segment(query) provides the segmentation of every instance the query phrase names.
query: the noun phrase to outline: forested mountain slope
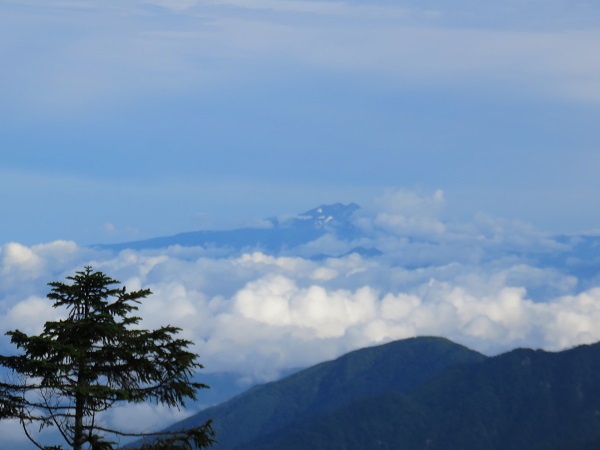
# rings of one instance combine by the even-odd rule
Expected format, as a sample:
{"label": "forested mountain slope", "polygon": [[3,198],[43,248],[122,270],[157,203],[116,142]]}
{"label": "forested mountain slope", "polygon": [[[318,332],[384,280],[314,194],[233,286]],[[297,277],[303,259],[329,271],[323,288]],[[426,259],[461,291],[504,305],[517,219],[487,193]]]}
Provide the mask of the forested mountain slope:
{"label": "forested mountain slope", "polygon": [[212,417],[219,442],[215,448],[254,450],[336,449],[477,450],[485,449],[512,450],[591,450],[600,442],[600,344],[586,345],[557,353],[520,348],[494,357],[487,357],[443,338],[419,337],[390,343],[349,353],[333,361],[322,363],[275,382],[257,386],[227,402],[205,410],[172,427],[191,427]]}
{"label": "forested mountain slope", "polygon": [[246,449],[328,449],[332,448],[357,449],[371,448],[419,450],[478,449],[582,449],[600,448],[600,392],[600,345],[596,344],[558,353],[520,349],[473,364],[450,368],[445,374],[422,384],[408,394],[393,389],[381,395],[359,400],[332,413],[311,417],[240,447]]}
{"label": "forested mountain slope", "polygon": [[393,392],[410,392],[424,383],[438,376],[450,368],[458,365],[478,363],[487,357],[443,338],[422,337],[394,342],[379,346],[354,351],[335,360],[319,364],[278,381],[258,386],[221,405],[205,410],[183,422],[178,423],[175,427],[191,427],[212,417],[218,435],[219,445],[215,448],[233,448],[258,437],[288,427],[312,417],[337,411],[359,400],[366,399]]}

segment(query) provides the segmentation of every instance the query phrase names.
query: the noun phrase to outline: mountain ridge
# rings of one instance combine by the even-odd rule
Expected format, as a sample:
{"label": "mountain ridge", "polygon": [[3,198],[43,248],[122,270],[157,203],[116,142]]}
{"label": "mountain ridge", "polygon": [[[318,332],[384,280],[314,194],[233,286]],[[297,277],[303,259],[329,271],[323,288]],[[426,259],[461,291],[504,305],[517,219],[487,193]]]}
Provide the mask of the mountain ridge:
{"label": "mountain ridge", "polygon": [[277,381],[254,387],[225,403],[205,410],[175,425],[170,429],[190,427],[213,418],[219,442],[215,449],[274,450],[324,450],[335,448],[354,450],[369,448],[408,450],[488,449],[539,450],[590,450],[600,439],[600,343],[580,346],[558,352],[520,348],[492,357],[486,356],[444,338],[417,337],[361,349],[301,371]]}
{"label": "mountain ridge", "polygon": [[[358,398],[365,398],[394,389],[407,392],[425,381],[440,374],[450,366],[457,364],[467,364],[479,361],[487,357],[444,338],[432,337],[418,337],[356,350],[331,361],[324,362],[298,372],[280,380],[256,386],[224,403],[205,410],[169,428],[189,428],[213,419],[219,442],[214,448],[233,448],[263,433],[292,423],[300,418],[332,411]],[[278,398],[285,398],[286,402],[278,403]]]}
{"label": "mountain ridge", "polygon": [[282,430],[238,447],[247,450],[299,449],[304,448],[318,449],[336,448],[342,441],[346,450],[373,448],[374,441],[378,443],[377,448],[405,450],[490,449],[521,449],[582,448],[600,439],[600,383],[597,378],[600,371],[600,343],[557,352],[527,349],[517,349],[482,361],[478,364],[455,366],[439,377],[421,385],[409,394],[393,392],[360,400],[330,414],[314,417],[287,430]]}
{"label": "mountain ridge", "polygon": [[254,250],[260,250],[270,253],[279,253],[287,249],[294,248],[315,240],[330,232],[334,233],[338,238],[349,241],[360,237],[363,233],[352,223],[352,215],[361,208],[355,203],[344,204],[337,203],[317,207],[298,215],[281,218],[272,218],[266,219],[270,227],[246,227],[230,230],[202,230],[179,233],[174,235],[113,244],[97,244],[95,248],[117,251],[128,249],[136,250],[165,248],[177,245],[187,247],[198,246],[206,248],[212,246],[216,247],[229,248],[235,251]]}
{"label": "mountain ridge", "polygon": [[[384,256],[408,267],[422,267],[447,263],[433,255],[444,254],[444,246],[454,251],[456,245],[468,245],[468,241],[454,241],[443,235],[427,237],[412,235],[408,232],[399,234],[388,226],[378,226],[376,218],[362,225],[357,214],[362,208],[355,203],[335,203],[316,207],[300,214],[265,219],[266,227],[248,227],[226,230],[201,230],[185,232],[172,235],[112,244],[96,244],[93,248],[115,252],[126,250],[159,250],[175,246],[186,247],[200,247],[218,257],[238,256],[244,253],[260,252],[275,256],[298,256],[319,262],[331,258],[343,258],[354,253],[363,258],[376,258]],[[527,263],[546,268],[554,268],[569,275],[578,276],[580,289],[594,287],[600,279],[600,258],[597,251],[600,246],[600,235],[596,233],[546,235],[545,246],[526,248],[519,246],[502,250],[496,249],[497,239],[490,235],[488,243],[477,240],[474,244],[483,246],[481,256],[483,262],[495,261],[504,258],[523,258]],[[547,288],[533,286],[528,289],[534,296],[541,297],[549,295]],[[402,256],[411,254],[418,255],[418,264]],[[459,257],[458,262],[469,264],[474,262],[468,259],[462,261]],[[390,246],[390,242],[400,239],[399,245]],[[333,247],[327,246],[328,241],[335,243]],[[318,241],[324,238],[325,245]]]}

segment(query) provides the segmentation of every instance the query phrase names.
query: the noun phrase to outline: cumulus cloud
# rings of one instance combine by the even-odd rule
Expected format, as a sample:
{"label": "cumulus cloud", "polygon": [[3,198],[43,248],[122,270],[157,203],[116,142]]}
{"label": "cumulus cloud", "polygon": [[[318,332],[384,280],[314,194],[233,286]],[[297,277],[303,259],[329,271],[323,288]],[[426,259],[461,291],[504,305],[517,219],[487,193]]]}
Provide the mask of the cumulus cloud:
{"label": "cumulus cloud", "polygon": [[34,296],[19,302],[10,308],[5,315],[2,316],[0,321],[3,329],[11,329],[16,326],[19,330],[28,334],[39,334],[42,330],[45,321],[52,320],[57,320],[61,318],[61,314],[53,308],[51,303],[47,299]]}
{"label": "cumulus cloud", "polygon": [[[264,379],[295,366],[311,364],[357,346],[422,334],[444,335],[491,352],[518,345],[560,348],[597,337],[590,325],[590,317],[594,317],[598,292],[593,289],[578,292],[578,278],[555,267],[539,267],[527,256],[519,257],[503,239],[507,225],[488,226],[483,238],[477,225],[454,225],[443,222],[438,214],[443,204],[443,194],[420,195],[397,191],[386,196],[369,218],[365,214],[359,220],[370,220],[380,233],[375,233],[371,243],[384,251],[380,257],[368,258],[356,254],[315,260],[298,256],[275,256],[257,252],[233,256],[211,257],[204,249],[175,247],[163,250],[141,251],[126,250],[116,254],[81,248],[70,242],[58,242],[29,247],[13,243],[3,246],[0,270],[4,277],[3,294],[3,326],[37,330],[42,322],[57,317],[43,296],[47,289],[45,283],[63,277],[88,264],[120,280],[130,289],[150,288],[154,293],[140,307],[146,328],[168,323],[181,327],[185,337],[194,341],[209,371],[235,371]],[[380,222],[385,210],[386,217],[396,215],[441,225],[425,228],[421,237],[425,242],[405,240],[411,233]],[[480,256],[473,261],[462,258],[465,242]],[[536,234],[529,228],[510,228],[509,234],[527,236]],[[530,241],[537,251],[549,237]],[[509,256],[497,253],[503,244],[509,247]],[[423,257],[429,251],[440,253],[434,258]],[[322,352],[316,343],[328,341]],[[387,239],[380,230],[389,230]],[[396,251],[405,255],[399,260]],[[558,245],[551,240],[550,249]]]}
{"label": "cumulus cloud", "polygon": [[[33,246],[11,243],[0,246],[0,324],[4,330],[19,328],[28,333],[38,333],[44,322],[61,316],[44,297],[48,290],[47,282],[61,280],[88,264],[119,280],[129,289],[149,288],[154,293],[139,306],[145,329],[171,324],[182,328],[182,336],[192,341],[207,372],[231,372],[247,382],[268,381],[291,369],[311,365],[360,347],[420,335],[441,335],[489,354],[524,346],[556,350],[600,340],[600,288],[593,282],[595,274],[575,273],[567,266],[554,263],[557,255],[567,253],[578,241],[559,241],[529,226],[481,215],[466,223],[453,223],[443,219],[444,197],[441,191],[429,193],[391,191],[356,218],[366,232],[360,243],[380,249],[383,254],[370,258],[355,254],[309,259],[306,249],[319,250],[319,242],[330,247],[328,238],[311,244],[296,255],[276,256],[257,251],[240,254],[217,253],[200,247],[134,251],[126,250],[116,254],[82,247],[72,242],[60,241]],[[142,408],[139,413],[150,418],[162,416],[162,410]],[[0,343],[2,353],[14,350],[5,338]],[[336,245],[355,245],[338,241]]]}
{"label": "cumulus cloud", "polygon": [[38,275],[43,264],[42,260],[33,250],[18,243],[7,243],[1,250],[3,274],[9,274],[19,272],[23,276],[33,278]]}
{"label": "cumulus cloud", "polygon": [[[149,433],[158,431],[167,424],[171,424],[185,419],[195,412],[192,410],[179,410],[148,403],[141,404],[126,404],[118,405],[105,414],[101,414],[98,420],[98,425],[127,432],[136,433],[145,432]],[[119,444],[124,444],[128,441],[134,440],[136,438],[121,438]]]}
{"label": "cumulus cloud", "polygon": [[442,234],[445,230],[445,225],[440,219],[440,213],[444,205],[444,194],[442,190],[438,190],[430,195],[424,195],[404,189],[390,190],[384,195],[375,201],[376,215],[370,220],[363,220],[359,222],[365,227],[369,228],[373,226],[400,235],[416,237],[429,236],[433,234]]}

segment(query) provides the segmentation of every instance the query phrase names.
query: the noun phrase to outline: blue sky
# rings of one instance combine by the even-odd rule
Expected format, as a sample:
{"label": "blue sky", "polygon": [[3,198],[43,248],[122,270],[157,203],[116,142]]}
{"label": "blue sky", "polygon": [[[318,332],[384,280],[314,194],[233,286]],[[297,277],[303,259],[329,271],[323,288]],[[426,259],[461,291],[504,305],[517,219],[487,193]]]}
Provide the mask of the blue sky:
{"label": "blue sky", "polygon": [[231,0],[66,1],[0,1],[0,146],[0,198],[5,219],[0,225],[2,240],[32,244],[62,238],[84,243],[119,241],[209,227],[230,227],[267,216],[300,212],[322,203],[337,201],[367,203],[388,188],[444,189],[451,214],[467,217],[480,211],[529,222],[554,232],[596,229],[600,218],[597,208],[600,129],[595,123],[600,109],[599,6],[593,2],[556,0],[482,2],[403,1]]}
{"label": "blue sky", "polygon": [[[600,340],[600,282],[592,239],[586,253],[576,253],[577,239],[556,241],[547,234],[600,229],[600,126],[600,4],[581,0],[394,0],[0,0],[0,328],[37,333],[45,321],[61,317],[45,298],[47,285],[89,265],[123,282],[130,289],[149,288],[155,293],[140,310],[147,328],[173,323],[194,343],[208,372],[231,371],[249,382],[271,380],[290,368],[310,365],[360,347],[418,335],[441,335],[490,354],[521,346],[555,350]],[[219,249],[180,248],[112,253],[86,246],[168,235],[190,230],[262,224],[260,218],[304,212],[322,203],[357,202],[365,208],[354,218],[368,238],[348,244],[328,235],[282,257],[259,253],[228,254]],[[162,409],[121,410],[144,426],[166,420]],[[1,446],[23,440],[20,428],[0,422]],[[373,259],[345,253],[354,245],[377,248],[384,254]],[[343,256],[316,260],[305,257],[316,253]],[[1,337],[0,349],[4,354],[12,347]],[[564,255],[566,264],[556,265],[557,255]]]}

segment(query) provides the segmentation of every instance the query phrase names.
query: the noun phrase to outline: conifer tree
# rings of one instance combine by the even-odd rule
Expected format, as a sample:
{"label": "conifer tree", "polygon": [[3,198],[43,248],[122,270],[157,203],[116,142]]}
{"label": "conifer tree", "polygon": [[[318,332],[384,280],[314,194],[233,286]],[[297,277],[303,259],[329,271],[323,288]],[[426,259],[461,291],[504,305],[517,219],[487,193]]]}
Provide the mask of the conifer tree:
{"label": "conifer tree", "polygon": [[144,402],[149,400],[171,407],[185,406],[185,399],[195,400],[197,390],[208,386],[190,380],[195,371],[203,367],[197,362],[198,355],[187,350],[192,342],[175,337],[181,329],[171,326],[164,326],[155,330],[145,330],[138,327],[141,318],[133,315],[140,301],[152,293],[148,289],[129,292],[116,281],[102,273],[88,267],[67,278],[71,283],[52,282],[48,299],[54,302],[53,306],[66,312],[63,320],[46,322],[42,334],[29,336],[18,330],[8,331],[12,343],[23,352],[15,356],[0,356],[0,365],[10,369],[15,376],[0,385],[0,418],[18,418],[28,438],[40,449],[59,449],[63,447],[43,447],[34,431],[49,427],[56,427],[67,445],[74,450],[108,450],[116,447],[115,439],[120,436],[152,436],[155,442],[144,447],[150,449],[187,449],[208,447],[215,442],[210,422],[195,428],[183,431],[131,434],[107,427],[102,419],[102,413],[123,402]]}

